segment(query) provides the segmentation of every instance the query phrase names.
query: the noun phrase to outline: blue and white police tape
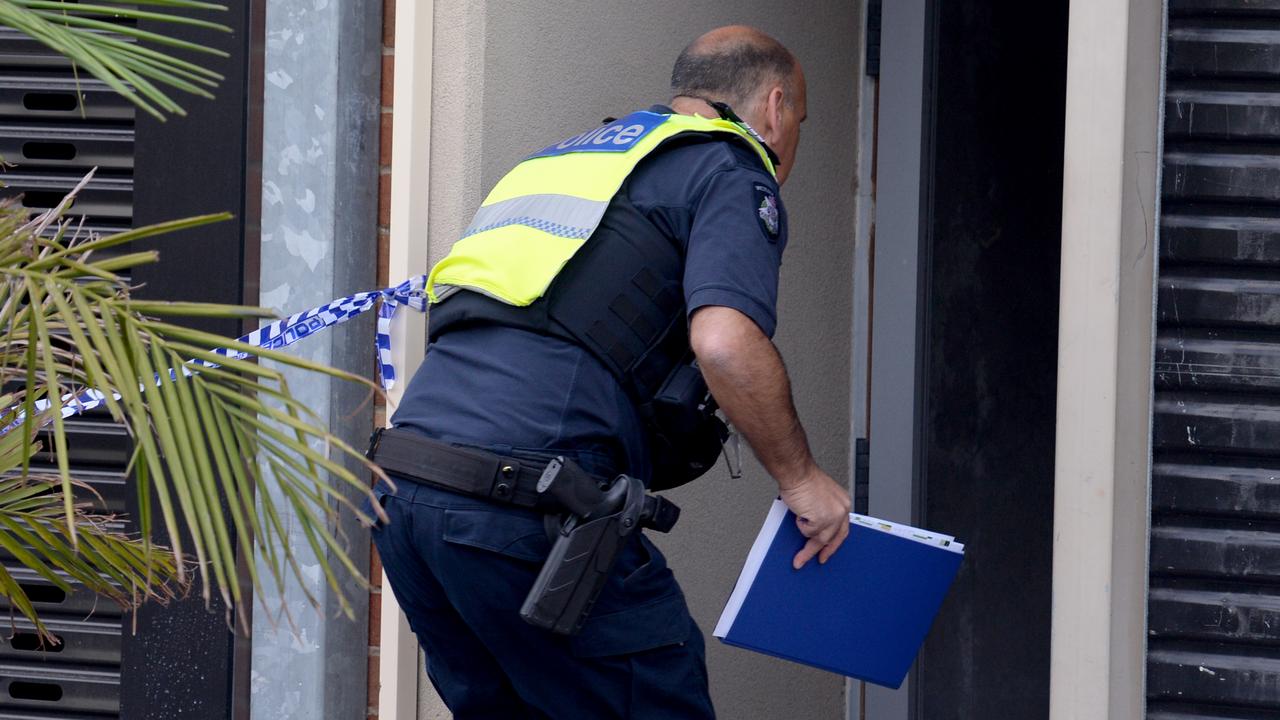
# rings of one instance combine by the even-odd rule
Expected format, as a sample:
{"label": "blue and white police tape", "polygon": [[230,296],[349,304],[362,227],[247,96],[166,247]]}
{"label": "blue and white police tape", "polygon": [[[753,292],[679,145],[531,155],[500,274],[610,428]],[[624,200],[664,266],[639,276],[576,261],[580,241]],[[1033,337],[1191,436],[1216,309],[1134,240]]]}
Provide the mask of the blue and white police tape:
{"label": "blue and white police tape", "polygon": [[[426,275],[417,275],[398,285],[380,290],[357,293],[293,315],[255,330],[238,339],[239,343],[273,350],[283,348],[325,329],[345,322],[371,309],[380,301],[375,338],[375,348],[383,388],[389,391],[395,386],[396,374],[391,355],[391,322],[402,305],[424,312],[428,302],[425,291]],[[67,394],[62,397],[61,415],[64,419],[99,407],[106,403],[106,396],[102,391],[90,389],[77,394]],[[219,364],[194,358],[181,368],[168,370],[170,378],[175,380],[178,370],[186,377],[199,371],[188,368],[217,368]],[[240,360],[252,357],[253,353],[241,349],[218,348],[211,352],[227,358]],[[33,403],[36,415],[42,415],[51,409],[53,403],[46,398]],[[19,412],[15,419],[0,430],[1,436],[24,423],[25,414]],[[53,422],[49,417],[42,424]],[[113,393],[115,399],[122,397],[117,393]]]}

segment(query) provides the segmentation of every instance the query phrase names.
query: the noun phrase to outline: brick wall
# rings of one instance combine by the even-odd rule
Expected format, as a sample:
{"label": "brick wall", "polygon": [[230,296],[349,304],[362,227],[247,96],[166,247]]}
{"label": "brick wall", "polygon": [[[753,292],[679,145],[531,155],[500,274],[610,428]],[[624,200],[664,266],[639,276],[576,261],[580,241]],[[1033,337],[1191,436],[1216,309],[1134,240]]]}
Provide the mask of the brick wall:
{"label": "brick wall", "polygon": [[[377,274],[377,287],[387,287],[390,281],[388,266],[389,242],[393,88],[394,78],[394,48],[395,0],[383,0],[383,55],[382,59],[378,213],[376,270]],[[378,717],[378,699],[380,684],[380,640],[382,567],[375,547],[370,544],[370,578],[374,586],[369,598],[368,697],[368,718]],[[374,410],[374,426],[379,427],[385,425],[386,410],[384,400],[378,398]]]}

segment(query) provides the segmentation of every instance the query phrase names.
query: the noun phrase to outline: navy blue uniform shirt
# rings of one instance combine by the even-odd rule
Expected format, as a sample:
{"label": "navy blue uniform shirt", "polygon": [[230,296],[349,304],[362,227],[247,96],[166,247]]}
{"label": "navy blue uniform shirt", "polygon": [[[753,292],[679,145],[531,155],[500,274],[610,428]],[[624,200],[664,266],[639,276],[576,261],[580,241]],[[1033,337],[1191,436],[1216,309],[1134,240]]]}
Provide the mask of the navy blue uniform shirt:
{"label": "navy blue uniform shirt", "polygon": [[[562,340],[512,328],[494,326],[451,331],[433,343],[392,418],[393,425],[415,429],[437,439],[506,453],[563,454],[572,456],[589,471],[602,475],[624,472],[648,481],[651,470],[646,434],[636,408],[608,370],[583,349]],[[738,142],[679,136],[643,159],[623,186],[633,204],[685,250],[684,291],[689,314],[706,305],[726,306],[743,312],[771,338],[775,329],[778,276],[788,228],[776,183],[753,150]],[[656,105],[650,111],[671,114],[671,109]]]}

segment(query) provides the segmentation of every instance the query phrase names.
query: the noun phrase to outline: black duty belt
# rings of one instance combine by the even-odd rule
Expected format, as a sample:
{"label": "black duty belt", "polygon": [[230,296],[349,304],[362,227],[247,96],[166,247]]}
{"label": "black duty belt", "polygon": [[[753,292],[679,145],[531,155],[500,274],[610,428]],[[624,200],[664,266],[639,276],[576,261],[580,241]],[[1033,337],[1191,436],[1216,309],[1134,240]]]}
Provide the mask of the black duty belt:
{"label": "black duty belt", "polygon": [[529,508],[537,507],[539,496],[536,487],[547,463],[517,459],[475,449],[456,447],[409,430],[391,428],[375,430],[366,456],[386,472],[428,485],[464,494]]}

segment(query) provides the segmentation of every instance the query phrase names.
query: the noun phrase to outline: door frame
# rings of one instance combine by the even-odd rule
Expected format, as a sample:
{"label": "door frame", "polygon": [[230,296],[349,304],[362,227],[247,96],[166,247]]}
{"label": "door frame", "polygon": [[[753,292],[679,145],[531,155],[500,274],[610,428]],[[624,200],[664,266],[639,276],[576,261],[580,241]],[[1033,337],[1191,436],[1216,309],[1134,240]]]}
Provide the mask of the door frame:
{"label": "door frame", "polygon": [[[1054,515],[1055,524],[1049,718],[1140,718],[1144,705],[1146,581],[1154,274],[1159,187],[1164,8],[1162,0],[1072,0],[1069,25]],[[874,270],[868,302],[875,312],[867,336],[875,358],[894,358],[860,367],[870,353],[855,354],[855,372],[870,379],[870,425],[861,425],[856,411],[852,429],[874,441],[870,459],[870,514],[914,524],[922,503],[920,437],[925,408],[919,380],[927,317],[918,292],[924,286],[929,227],[930,89],[934,33],[929,0],[895,0],[882,6],[882,58],[876,115],[892,121],[875,124],[875,219],[868,261]],[[915,714],[914,672],[897,692],[869,684],[858,694],[851,685],[849,716],[861,720],[906,720]]]}
{"label": "door frame", "polygon": [[[934,38],[929,0],[895,0],[882,3],[880,76],[876,106],[874,242],[868,257],[874,271],[869,294],[870,340],[865,358],[895,358],[895,362],[870,362],[869,381],[875,392],[861,395],[869,407],[866,436],[874,448],[869,457],[869,514],[915,525],[920,504],[920,443],[925,394],[920,392],[925,320],[919,291],[924,285],[922,254],[926,249],[929,229],[928,170],[932,125],[929,116]],[[860,715],[851,710],[850,717],[877,720],[907,720],[913,713],[914,670],[898,690],[863,684]],[[892,120],[881,124],[879,116]]]}

